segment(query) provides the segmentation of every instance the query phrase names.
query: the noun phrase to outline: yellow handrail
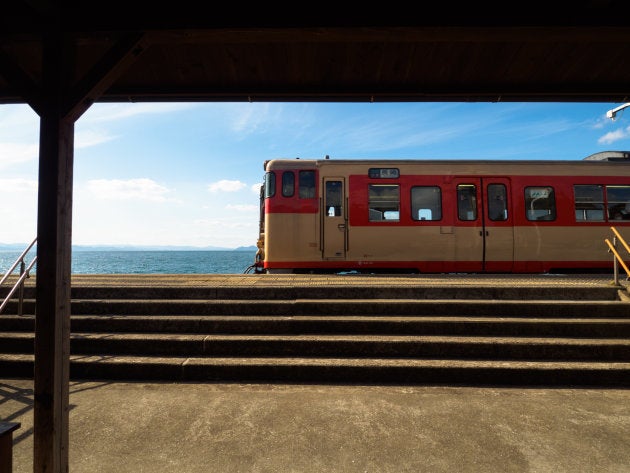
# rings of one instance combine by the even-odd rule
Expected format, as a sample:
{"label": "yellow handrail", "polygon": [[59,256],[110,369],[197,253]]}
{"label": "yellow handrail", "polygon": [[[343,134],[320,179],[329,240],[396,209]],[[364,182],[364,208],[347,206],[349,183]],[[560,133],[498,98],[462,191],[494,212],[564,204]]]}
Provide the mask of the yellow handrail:
{"label": "yellow handrail", "polygon": [[612,244],[609,239],[605,239],[605,242],[608,246],[611,252],[614,254],[615,258],[614,262],[615,264],[614,271],[615,269],[615,284],[618,284],[617,263],[619,263],[624,269],[630,281],[630,270],[626,264],[621,256],[616,249],[616,244],[617,238],[624,247],[629,254],[630,252],[630,246],[629,246],[615,227],[610,227],[615,235]]}
{"label": "yellow handrail", "polygon": [[613,232],[620,241],[625,248],[628,253],[630,253],[630,247],[625,241],[621,235],[615,227],[610,227]]}

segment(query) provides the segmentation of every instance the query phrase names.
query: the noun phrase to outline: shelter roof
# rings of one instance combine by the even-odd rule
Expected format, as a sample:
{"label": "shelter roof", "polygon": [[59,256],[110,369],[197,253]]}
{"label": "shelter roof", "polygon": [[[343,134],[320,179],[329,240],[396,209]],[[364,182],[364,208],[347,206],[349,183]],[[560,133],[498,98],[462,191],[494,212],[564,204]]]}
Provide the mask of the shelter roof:
{"label": "shelter roof", "polygon": [[[73,60],[68,69],[71,83],[79,88],[86,78],[115,71],[115,76],[94,100],[99,101],[486,101],[627,102],[630,96],[630,3],[601,0],[564,2],[516,1],[503,9],[495,2],[467,2],[419,3],[417,9],[392,3],[379,4],[377,9],[347,7],[342,15],[339,7],[317,3],[278,8],[266,3],[222,5],[221,11],[213,11],[214,4],[184,0],[176,2],[68,2],[11,0],[5,3],[0,20],[0,103],[23,103],[39,93],[43,80],[42,52],[50,33],[62,31]],[[132,51],[123,61],[121,51]]]}

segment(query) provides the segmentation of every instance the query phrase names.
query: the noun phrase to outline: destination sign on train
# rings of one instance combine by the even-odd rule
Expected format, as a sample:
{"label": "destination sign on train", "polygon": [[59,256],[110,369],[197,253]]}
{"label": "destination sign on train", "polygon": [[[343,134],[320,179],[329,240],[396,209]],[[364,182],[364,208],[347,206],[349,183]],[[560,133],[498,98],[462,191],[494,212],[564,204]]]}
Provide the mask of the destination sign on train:
{"label": "destination sign on train", "polygon": [[399,169],[395,168],[370,168],[367,175],[371,178],[387,178],[391,179],[400,177]]}

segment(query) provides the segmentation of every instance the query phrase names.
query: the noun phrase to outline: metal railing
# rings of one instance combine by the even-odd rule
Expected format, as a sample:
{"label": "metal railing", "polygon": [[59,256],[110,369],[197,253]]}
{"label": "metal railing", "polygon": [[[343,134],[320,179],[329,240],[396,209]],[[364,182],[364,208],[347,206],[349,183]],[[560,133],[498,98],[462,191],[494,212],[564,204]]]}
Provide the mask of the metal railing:
{"label": "metal railing", "polygon": [[619,285],[619,270],[618,268],[620,264],[625,271],[627,275],[627,280],[630,280],[630,271],[627,265],[617,250],[617,240],[622,244],[626,251],[630,254],[630,246],[629,246],[615,227],[610,227],[614,234],[612,243],[609,239],[604,239],[609,248],[609,252],[612,252],[614,255],[614,259],[613,263],[614,267],[614,281],[615,285]]}
{"label": "metal railing", "polygon": [[0,306],[0,314],[15,292],[18,291],[18,315],[21,316],[23,312],[23,304],[24,280],[30,277],[30,272],[37,260],[37,256],[35,255],[30,263],[26,266],[25,260],[28,254],[36,243],[37,239],[36,237],[32,242],[22,253],[4,275],[0,281],[0,286],[6,282],[19,265],[19,277],[10,290]]}

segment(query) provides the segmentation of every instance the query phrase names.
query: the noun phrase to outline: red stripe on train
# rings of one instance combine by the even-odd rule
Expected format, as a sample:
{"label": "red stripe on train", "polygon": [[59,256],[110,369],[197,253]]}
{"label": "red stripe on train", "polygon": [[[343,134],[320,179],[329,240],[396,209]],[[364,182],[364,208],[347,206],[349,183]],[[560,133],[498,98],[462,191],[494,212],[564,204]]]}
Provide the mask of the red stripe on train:
{"label": "red stripe on train", "polygon": [[[265,261],[264,269],[315,270],[357,270],[361,271],[380,270],[405,270],[429,273],[476,272],[484,272],[481,261],[467,261],[463,262],[445,261],[433,261],[429,262],[413,261],[318,261],[281,262]],[[490,272],[512,272],[531,273],[546,272],[556,270],[608,270],[613,271],[613,262],[591,261],[531,261],[497,262],[487,262],[496,268],[503,266]]]}

